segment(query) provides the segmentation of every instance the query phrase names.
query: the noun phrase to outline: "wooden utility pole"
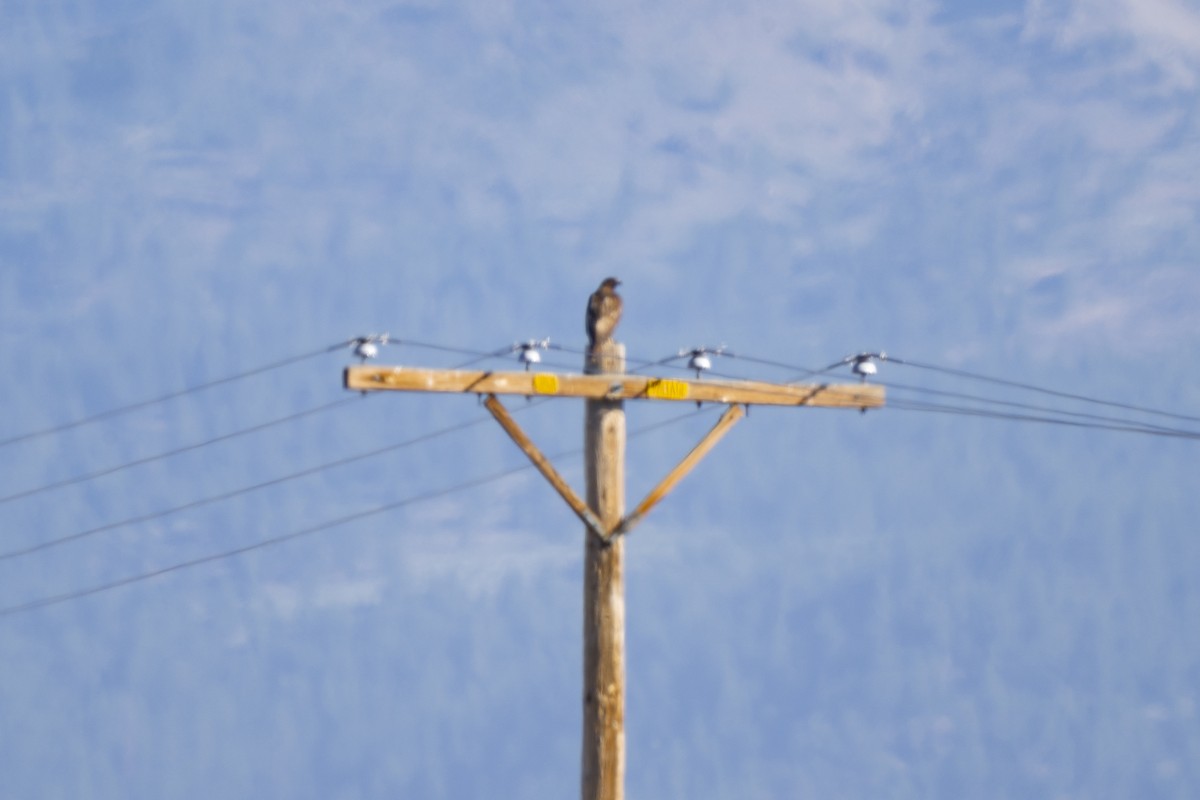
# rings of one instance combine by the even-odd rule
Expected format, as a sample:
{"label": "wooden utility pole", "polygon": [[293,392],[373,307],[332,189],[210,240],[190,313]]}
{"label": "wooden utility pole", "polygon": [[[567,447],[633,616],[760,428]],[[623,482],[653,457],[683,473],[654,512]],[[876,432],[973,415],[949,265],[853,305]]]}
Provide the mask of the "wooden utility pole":
{"label": "wooden utility pole", "polygon": [[[625,701],[625,634],[624,537],[603,537],[590,529],[585,529],[584,585],[583,710],[581,793],[582,800],[620,800],[623,796],[626,756],[624,723]],[[598,517],[603,530],[615,530],[624,517],[626,420],[623,400],[589,399],[585,401],[585,474],[587,505]],[[585,373],[615,375],[625,373],[624,346],[610,340],[598,344],[585,361]]]}
{"label": "wooden utility pole", "polygon": [[[733,380],[678,380],[625,374],[625,346],[606,340],[585,358],[584,375],[545,372],[502,372],[357,365],[345,368],[345,388],[357,391],[387,390],[477,394],[485,397],[485,407],[585,525],[583,691],[583,727],[581,793],[584,800],[621,800],[624,796],[625,750],[625,648],[624,537],[695,466],[742,416],[749,405],[812,406],[865,409],[884,405],[883,388],[867,384],[781,384]],[[729,406],[718,422],[627,516],[625,512],[625,400],[712,402]],[[497,395],[580,397],[585,399],[584,421],[586,501],[579,497],[506,410]]]}

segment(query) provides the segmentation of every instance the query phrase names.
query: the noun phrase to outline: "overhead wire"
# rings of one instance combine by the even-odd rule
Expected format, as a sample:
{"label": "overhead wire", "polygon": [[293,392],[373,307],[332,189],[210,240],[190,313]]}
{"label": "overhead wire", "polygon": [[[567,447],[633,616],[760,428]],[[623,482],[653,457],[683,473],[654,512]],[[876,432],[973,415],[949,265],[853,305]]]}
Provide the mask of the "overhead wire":
{"label": "overhead wire", "polygon": [[[954,396],[979,402],[1040,412],[1053,417],[997,412],[988,412],[985,408],[975,412],[968,408],[931,404],[910,403],[902,410],[917,410],[940,411],[1027,422],[1052,422],[1059,421],[1072,427],[1089,428],[1188,439],[1200,438],[1200,432],[1124,418],[1090,414],[1073,410],[1022,403],[1016,401],[950,392],[944,390],[900,384],[887,381],[871,381],[873,385],[944,396]],[[885,362],[938,370],[962,377],[968,377],[1022,389],[1036,391],[1059,397],[1181,419],[1200,421],[1200,417],[1195,417],[1055,390],[1024,383],[980,375],[950,368],[944,368],[887,355],[879,357]],[[843,358],[822,370],[813,371],[801,366],[772,361],[773,366],[804,372],[809,376],[825,373],[851,362]],[[899,408],[902,401],[891,398],[886,407]],[[746,357],[733,353],[723,353],[735,359]]]}
{"label": "overhead wire", "polygon": [[[915,386],[888,381],[874,381],[873,383],[892,390],[907,391],[934,395],[1032,411],[1049,412],[1070,418],[1074,418],[1122,426],[1130,426],[1148,431],[1160,431],[1166,434],[1175,435],[1187,432],[1182,429],[1169,427],[1152,423],[1145,423],[1118,417],[1061,409],[1056,409],[1015,401],[984,397],[972,394]],[[893,405],[898,401],[892,397],[887,405]]]}
{"label": "overhead wire", "polygon": [[[249,369],[109,409],[56,425],[0,439],[0,448],[69,430],[116,417],[188,395],[276,370],[345,348],[366,337],[359,337],[280,359]],[[473,356],[472,360],[463,364],[459,368],[472,364],[490,357],[498,357],[511,349],[487,352],[417,340],[399,339],[388,339],[387,343]]]}
{"label": "overhead wire", "polygon": [[817,370],[802,366],[792,364],[788,364],[775,360],[754,357],[735,352],[727,352],[720,355],[728,355],[736,359],[802,373],[801,377],[811,377],[827,373],[831,371],[834,367],[827,367],[823,369]]}
{"label": "overhead wire", "polygon": [[[545,339],[545,348],[541,348],[540,343],[518,343],[489,351],[485,351],[461,347],[441,345],[425,342],[418,342],[406,339],[387,339],[384,344],[405,346],[406,345],[461,355],[468,355],[472,357],[466,361],[455,364],[451,369],[464,369],[490,359],[502,359],[516,353],[528,344],[538,344],[538,349],[570,350],[570,349],[551,344]],[[570,365],[545,362],[542,366],[553,366],[570,369]]]}
{"label": "overhead wire", "polygon": [[[1022,409],[1074,420],[1072,427],[1091,428],[1189,439],[1198,436],[1198,432],[1140,421],[974,395],[960,394],[959,398],[984,403]],[[635,365],[627,372],[634,373],[658,366],[689,373],[697,371],[688,366],[673,363],[698,351],[710,354],[799,373],[798,377],[787,382],[825,375],[852,362],[852,358],[845,358],[818,369],[779,360],[759,357],[721,347],[677,351],[658,360],[627,356],[626,362]],[[978,374],[887,355],[879,354],[880,361],[940,371],[955,375],[1071,399],[1186,420],[1200,421],[1200,417],[1171,413],[1132,404],[1121,403]],[[874,385],[951,397],[958,394],[932,388],[912,386],[885,381],[871,381]],[[521,348],[520,344],[487,353],[459,348],[437,348],[476,355],[475,361],[511,354]],[[975,415],[1015,421],[1040,422],[1046,420],[1036,415],[997,413]],[[708,369],[703,372],[705,378],[736,381],[749,380],[746,376]],[[546,341],[548,349],[583,355],[589,351]],[[542,366],[572,367],[545,362]],[[932,411],[935,404],[926,404]],[[784,392],[780,392],[780,396],[791,396]],[[890,400],[888,405],[892,406],[896,401]]]}
{"label": "overhead wire", "polygon": [[79,599],[144,581],[174,572],[242,555],[371,517],[409,505],[441,497],[508,477],[524,468],[514,468],[502,472],[463,482],[450,487],[423,493],[277,536],[267,538],[253,543],[191,559],[82,589],[65,592],[6,607],[0,609],[0,618],[15,614]]}
{"label": "overhead wire", "polygon": [[520,343],[488,351],[406,339],[396,339],[388,338],[383,343],[388,345],[409,346],[432,350],[440,352],[471,356],[469,360],[454,365],[452,369],[463,369],[489,359],[500,359],[513,354],[523,347]]}
{"label": "overhead wire", "polygon": [[1150,428],[1134,424],[1127,425],[1086,422],[1058,417],[1029,415],[1003,412],[987,409],[953,406],[904,400],[892,400],[887,404],[891,408],[896,409],[981,417],[1004,420],[1043,423],[1073,427],[1133,433],[1171,438],[1200,440],[1200,432],[1159,428]]}
{"label": "overhead wire", "polygon": [[[92,586],[60,593],[0,608],[0,618],[85,598],[179,571],[239,556],[311,535],[411,505],[435,499],[502,480],[535,467],[528,463],[462,482],[452,486],[428,491],[362,511],[346,515],[284,534],[226,550],[190,559]],[[630,437],[639,436],[708,412],[712,408],[696,410],[650,425],[629,433]],[[553,460],[582,454],[582,447],[549,455]]]}
{"label": "overhead wire", "polygon": [[[637,372],[649,367],[658,365],[666,362],[645,359],[626,355],[625,359],[627,366],[631,364],[635,365],[633,369],[627,370],[630,372]],[[564,352],[587,357],[589,354],[589,350],[556,344],[551,344],[550,349],[558,350]]]}
{"label": "overhead wire", "polygon": [[[1200,433],[1143,422],[922,387],[883,383],[893,389],[934,394],[1036,412],[1028,414],[899,399],[889,400],[889,407],[904,410],[953,414],[1189,439],[1200,439]],[[269,539],[87,588],[0,609],[0,617],[103,592],[186,568],[246,553],[408,505],[503,479],[532,466],[522,466],[414,496]],[[0,559],[13,558],[118,527],[143,522],[274,485],[427,440],[487,420],[482,418],[403,442],[169,509],[103,526],[0,555]],[[1082,395],[931,364],[881,355],[880,360],[1073,400],[1188,421],[1200,421],[1200,417]],[[73,422],[0,441],[1,446],[68,429],[162,402],[179,396],[279,368],[336,349],[326,348],[268,364],[254,369],[97,414]],[[521,344],[489,352],[409,340],[388,340],[387,344],[400,344],[471,356],[460,368],[516,352]],[[801,373],[808,377],[821,375],[850,362],[844,359],[820,370],[723,350],[719,355]],[[687,356],[686,351],[658,360],[628,359],[638,365],[631,372],[661,365],[689,371],[693,370],[669,363]],[[697,411],[658,423],[629,436],[677,422],[705,411]],[[183,448],[193,449],[241,434],[237,433]],[[709,376],[740,381],[746,378],[708,371]],[[555,345],[551,349],[587,354],[583,351]],[[62,483],[79,482],[99,475],[93,474]],[[575,450],[552,456],[559,458],[579,453]],[[244,432],[280,423],[282,419]],[[33,493],[55,487],[47,486],[28,492]],[[25,493],[0,499],[2,503]],[[147,459],[166,458],[171,452]],[[320,408],[298,414],[316,413]]]}
{"label": "overhead wire", "polygon": [[487,357],[500,355],[503,351],[497,351],[489,352],[472,349],[407,339],[393,339],[385,343],[390,345],[409,346],[441,352],[477,357],[481,360]]}
{"label": "overhead wire", "polygon": [[[82,483],[129,469],[234,439],[354,402],[358,398],[340,398],[335,401],[204,440],[148,456],[139,458],[101,469],[44,484],[0,497],[0,506],[5,504],[52,490]],[[473,358],[456,366],[460,369],[490,358],[499,358],[514,351],[517,346],[486,352],[405,340],[388,340],[388,344],[403,344],[436,349],[459,354],[472,354]],[[346,342],[320,352],[345,347]],[[232,376],[218,382],[228,382],[238,376]],[[255,374],[268,368],[243,374]]]}
{"label": "overhead wire", "polygon": [[278,418],[179,447],[98,470],[49,483],[0,497],[0,505],[48,491],[93,480],[135,467],[162,460],[178,455],[251,434],[359,401],[359,397],[343,397],[336,400],[311,408],[306,409]]}
{"label": "overhead wire", "polygon": [[466,421],[399,442],[318,465],[261,482],[231,490],[158,511],[131,517],[20,548],[0,553],[0,561],[28,555],[119,528],[161,519],[174,514],[245,495],[261,490],[406,448],[481,424],[488,421],[488,417],[481,416],[475,419]]}
{"label": "overhead wire", "polygon": [[990,376],[955,368],[941,366],[909,359],[900,359],[887,355],[885,361],[965,378],[987,382],[1083,402],[1108,406],[1186,421],[1200,422],[1200,416],[1181,414],[1129,403],[1106,400],[1090,396],[1062,391],[1039,386],[1032,384]]}
{"label": "overhead wire", "polygon": [[[254,368],[104,411],[62,424],[0,440],[0,447],[64,431],[127,413],[189,394],[282,368],[361,341],[368,337],[359,337],[338,344],[280,359]],[[1200,416],[1181,414],[1134,404],[1107,400],[910,359],[879,355],[881,360],[912,367],[1078,401],[1097,404],[1186,421],[1200,421]],[[386,335],[380,338],[383,343],[472,356],[455,368],[464,368],[491,358],[501,358],[516,351],[521,345],[486,351],[406,338],[391,338]],[[845,359],[818,370],[808,367],[727,350],[723,348],[702,348],[708,352],[752,363],[800,372],[803,378],[821,375],[847,363]],[[689,355],[689,351],[682,351],[658,360],[631,358],[627,360],[635,365],[631,372],[639,372],[652,366],[662,366],[683,371],[692,371],[686,367],[669,363]],[[0,503],[107,474],[108,470],[101,471],[0,498]],[[555,344],[543,339],[549,349],[586,355],[586,350]],[[1050,413],[1078,416],[1079,412],[1033,407]],[[710,371],[712,376],[744,381],[745,377]],[[1163,433],[1187,435],[1191,432],[1164,428]],[[1004,404],[1012,402],[980,397],[981,402]],[[1160,430],[1156,426],[1130,422],[1135,427],[1144,425],[1148,430]],[[937,390],[908,387],[912,391],[938,392]],[[175,451],[148,458],[152,460],[172,455]],[[549,363],[545,366],[571,367]],[[122,469],[127,465],[119,465],[111,471]],[[212,443],[224,440],[218,436]],[[235,432],[228,437],[243,435]]]}
{"label": "overhead wire", "polygon": [[[0,497],[0,505],[56,489],[78,484],[254,433],[354,402],[357,398],[339,398],[338,400],[180,447],[5,495]],[[0,446],[40,435],[58,432],[121,414],[130,412],[189,393],[259,374],[297,362],[313,356],[339,349],[359,340],[355,339],[316,351],[275,362],[258,368],[148,400],[128,405],[70,423],[0,442]],[[463,368],[488,358],[498,357],[511,352],[513,347],[490,352],[481,352],[462,348],[442,346],[424,342],[389,340],[388,343],[405,344],[463,354],[471,354],[475,357],[454,368]]]}
{"label": "overhead wire", "polygon": [[342,345],[332,347],[325,347],[278,360],[241,372],[190,386],[144,400],[131,403],[86,416],[72,421],[10,437],[0,440],[0,448],[20,442],[59,433],[145,408],[180,397],[269,372],[325,354]]}

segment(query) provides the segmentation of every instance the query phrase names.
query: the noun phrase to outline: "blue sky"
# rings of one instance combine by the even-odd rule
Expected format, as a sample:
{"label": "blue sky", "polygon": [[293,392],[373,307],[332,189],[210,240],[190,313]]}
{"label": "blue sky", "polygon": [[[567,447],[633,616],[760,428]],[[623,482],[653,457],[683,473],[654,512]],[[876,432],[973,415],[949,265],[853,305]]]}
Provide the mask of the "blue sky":
{"label": "blue sky", "polygon": [[[628,310],[620,333],[632,357],[653,360],[699,344],[809,368],[864,350],[1195,416],[1200,385],[1188,364],[1200,331],[1200,7],[1185,1],[755,3],[321,2],[39,1],[0,6],[0,364],[5,380],[1,440],[371,333],[485,352],[536,336],[580,348],[584,298],[606,274],[621,276]],[[1200,785],[1196,561],[1193,441],[899,409],[872,414],[754,411],[630,541],[630,796],[1192,796]],[[17,796],[110,797],[291,796],[547,796],[575,790],[579,543],[574,519],[536,477],[526,473],[282,545],[0,621],[0,655],[21,668],[0,691],[0,768]],[[0,607],[90,586],[289,532],[522,463],[490,422],[394,454],[0,564]],[[225,492],[482,416],[470,399],[385,396],[311,415],[250,436],[0,506],[2,536],[20,546]],[[107,421],[4,447],[0,495],[9,495],[340,400],[345,350]],[[712,422],[703,414],[631,440],[630,497],[636,499]],[[881,367],[884,382],[1066,408],[1066,402],[891,364]],[[577,447],[579,408],[555,406],[521,413],[548,452]],[[456,357],[404,344],[384,351],[390,362],[454,364]],[[719,367],[747,377],[787,380],[796,374],[725,358]],[[677,410],[635,407],[630,430],[666,420]],[[890,398],[960,404],[894,385]],[[579,356],[557,352],[549,365],[574,370]],[[486,753],[505,755],[488,785]],[[1072,411],[1121,416],[1117,409],[1070,405]]]}

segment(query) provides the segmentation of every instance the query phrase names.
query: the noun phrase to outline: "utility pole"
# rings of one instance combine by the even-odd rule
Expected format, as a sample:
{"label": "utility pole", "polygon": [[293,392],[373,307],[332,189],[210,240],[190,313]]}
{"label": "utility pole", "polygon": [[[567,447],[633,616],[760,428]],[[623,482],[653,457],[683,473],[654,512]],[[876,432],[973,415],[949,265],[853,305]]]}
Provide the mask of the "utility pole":
{"label": "utility pole", "polygon": [[[581,796],[585,800],[620,800],[623,796],[626,756],[624,722],[625,708],[625,640],[624,537],[604,538],[587,527],[585,531],[584,585],[583,710]],[[588,507],[597,515],[604,530],[614,530],[624,517],[626,424],[623,400],[587,399],[585,403],[585,480]],[[625,346],[609,340],[597,344],[585,359],[585,373],[617,375],[625,373]]]}
{"label": "utility pole", "polygon": [[[362,392],[384,390],[474,394],[485,397],[484,406],[585,525],[584,591],[583,708],[581,791],[582,800],[623,800],[626,760],[625,737],[625,646],[624,537],[701,460],[742,416],[749,405],[812,406],[863,409],[884,405],[883,387],[869,384],[786,384],[733,380],[679,380],[626,374],[624,346],[610,340],[602,342],[585,358],[583,375],[548,372],[504,372],[354,365],[344,371],[345,388]],[[625,400],[722,403],[728,407],[716,424],[629,514],[625,514]],[[586,501],[580,498],[507,411],[498,395],[578,397],[585,399],[584,421]]]}

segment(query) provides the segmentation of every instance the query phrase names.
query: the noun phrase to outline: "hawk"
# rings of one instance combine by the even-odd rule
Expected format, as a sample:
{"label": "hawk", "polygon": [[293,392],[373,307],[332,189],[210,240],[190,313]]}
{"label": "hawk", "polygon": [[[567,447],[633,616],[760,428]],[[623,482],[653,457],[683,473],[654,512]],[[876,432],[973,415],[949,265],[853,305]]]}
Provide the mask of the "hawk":
{"label": "hawk", "polygon": [[586,330],[589,342],[589,349],[594,349],[597,344],[611,340],[614,330],[620,320],[623,304],[622,299],[615,291],[615,287],[621,284],[615,277],[607,277],[589,298],[586,315]]}

